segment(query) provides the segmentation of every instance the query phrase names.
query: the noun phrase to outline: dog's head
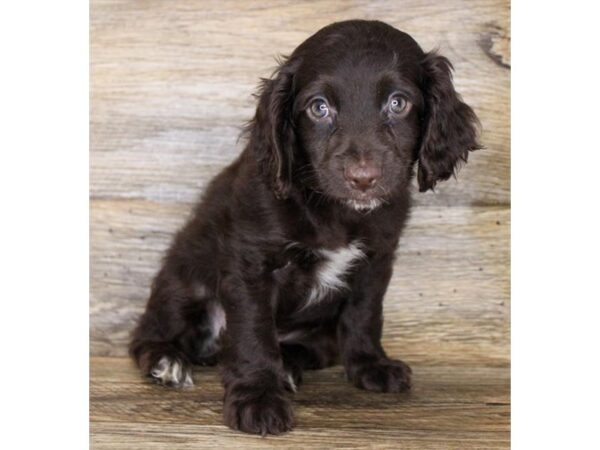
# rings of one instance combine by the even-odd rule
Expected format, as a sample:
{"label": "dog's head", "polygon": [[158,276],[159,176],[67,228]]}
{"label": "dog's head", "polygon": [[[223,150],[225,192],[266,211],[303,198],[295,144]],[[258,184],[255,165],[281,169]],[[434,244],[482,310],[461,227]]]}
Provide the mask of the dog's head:
{"label": "dog's head", "polygon": [[418,162],[418,181],[421,192],[432,189],[439,180],[446,180],[452,175],[460,162],[466,162],[469,151],[480,148],[477,142],[477,119],[472,109],[464,103],[454,89],[451,74],[452,66],[446,58],[435,53],[425,53],[409,35],[381,22],[373,21],[347,21],[333,24],[322,29],[299,46],[280,66],[272,79],[263,82],[256,116],[250,124],[251,142],[278,198],[285,198],[293,186],[314,191],[343,203],[356,210],[368,210],[377,207],[409,184],[415,162]]}

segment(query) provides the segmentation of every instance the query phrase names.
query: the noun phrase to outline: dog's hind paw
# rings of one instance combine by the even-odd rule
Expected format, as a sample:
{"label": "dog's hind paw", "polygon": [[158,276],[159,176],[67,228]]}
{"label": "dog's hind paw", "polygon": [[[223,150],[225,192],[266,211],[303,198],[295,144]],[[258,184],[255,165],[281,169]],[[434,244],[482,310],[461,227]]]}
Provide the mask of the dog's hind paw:
{"label": "dog's hind paw", "polygon": [[166,386],[175,387],[189,387],[193,386],[192,371],[191,367],[178,359],[164,356],[151,368],[149,375],[155,381]]}

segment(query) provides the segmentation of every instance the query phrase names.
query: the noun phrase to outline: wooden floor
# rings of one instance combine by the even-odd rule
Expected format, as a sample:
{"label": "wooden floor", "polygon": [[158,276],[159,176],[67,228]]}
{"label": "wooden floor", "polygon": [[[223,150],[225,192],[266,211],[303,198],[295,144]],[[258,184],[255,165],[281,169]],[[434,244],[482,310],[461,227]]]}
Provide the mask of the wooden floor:
{"label": "wooden floor", "polygon": [[405,394],[376,394],[358,390],[343,379],[341,366],[306,374],[305,381],[294,398],[297,428],[288,434],[263,438],[229,430],[222,423],[222,390],[216,368],[198,368],[194,373],[195,386],[184,390],[176,390],[141,381],[129,359],[96,357],[91,360],[91,441],[93,449],[135,449],[272,448],[327,449],[338,448],[413,448],[417,449],[440,448],[507,448],[509,444],[509,371],[507,367],[413,365],[415,384],[412,392]]}
{"label": "wooden floor", "polygon": [[[510,324],[510,1],[506,0],[314,0],[209,0],[194,2],[183,0],[91,0],[90,220],[91,224],[90,272],[91,444],[96,449],[261,448],[492,448],[509,446]],[[408,395],[371,394],[355,389],[342,379],[340,367],[309,374],[295,399],[297,428],[287,435],[265,439],[233,432],[222,425],[222,390],[215,369],[195,371],[195,388],[177,392],[143,382],[126,357],[128,336],[147,300],[151,280],[173,235],[210,179],[237,156],[245,142],[238,140],[241,127],[254,113],[257,81],[273,71],[276,56],[287,53],[325,24],[351,18],[380,19],[411,34],[426,50],[437,48],[454,63],[456,88],[481,119],[485,149],[474,153],[456,179],[438,185],[435,193],[415,194],[415,207],[402,238],[384,306],[383,344],[390,356],[406,360],[414,369],[414,390]]]}

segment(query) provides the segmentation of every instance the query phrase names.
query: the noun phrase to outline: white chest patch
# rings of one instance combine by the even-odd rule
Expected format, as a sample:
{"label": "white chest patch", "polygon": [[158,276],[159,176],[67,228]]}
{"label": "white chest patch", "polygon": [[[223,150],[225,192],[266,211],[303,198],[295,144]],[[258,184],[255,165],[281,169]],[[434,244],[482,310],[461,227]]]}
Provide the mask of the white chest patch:
{"label": "white chest patch", "polygon": [[354,241],[346,247],[342,247],[334,250],[322,249],[316,251],[324,258],[319,264],[316,274],[316,283],[311,289],[307,301],[307,306],[321,300],[331,291],[336,291],[347,287],[344,277],[354,265],[365,256],[359,241]]}

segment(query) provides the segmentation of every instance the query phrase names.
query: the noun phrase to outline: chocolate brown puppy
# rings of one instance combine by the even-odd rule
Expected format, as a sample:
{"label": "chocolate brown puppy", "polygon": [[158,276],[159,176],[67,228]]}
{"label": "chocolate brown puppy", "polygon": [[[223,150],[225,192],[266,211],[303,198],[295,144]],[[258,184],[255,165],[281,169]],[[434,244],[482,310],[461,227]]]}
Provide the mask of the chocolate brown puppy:
{"label": "chocolate brown puppy", "polygon": [[249,433],[276,434],[292,429],[294,422],[290,398],[301,382],[303,370],[324,368],[340,361],[354,386],[372,391],[397,392],[411,388],[411,370],[406,363],[388,356],[381,345],[383,298],[390,278],[395,251],[411,205],[411,179],[416,175],[421,192],[433,188],[439,181],[448,179],[473,150],[480,148],[477,139],[477,117],[453,89],[450,61],[435,52],[425,53],[409,35],[382,22],[355,20],[328,25],[301,44],[261,86],[256,114],[246,128],[247,145],[238,158],[212,181],[187,224],[177,234],[154,281],[148,305],[133,335],[130,351],[144,375],[164,384],[176,387],[192,385],[192,365],[221,364],[225,390],[224,417],[226,425]]}

